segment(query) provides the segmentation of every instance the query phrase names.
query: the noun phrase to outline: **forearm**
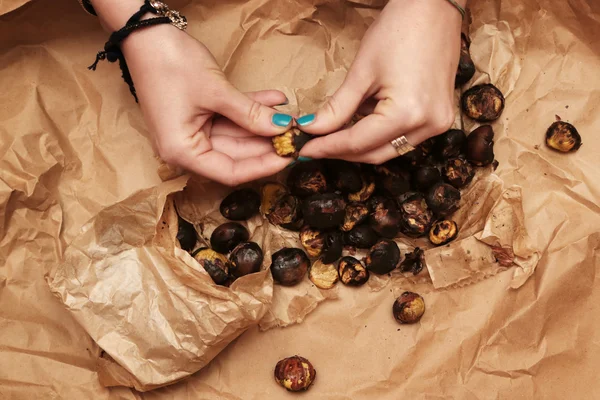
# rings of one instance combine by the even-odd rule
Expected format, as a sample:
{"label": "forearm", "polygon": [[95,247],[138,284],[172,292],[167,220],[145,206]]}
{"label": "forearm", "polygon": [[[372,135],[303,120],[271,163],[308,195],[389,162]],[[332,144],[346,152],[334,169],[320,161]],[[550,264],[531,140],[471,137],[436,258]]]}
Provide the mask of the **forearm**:
{"label": "forearm", "polygon": [[140,9],[143,4],[143,0],[93,0],[93,7],[100,20],[101,24],[106,31],[111,32],[115,31],[123,27],[131,16]]}

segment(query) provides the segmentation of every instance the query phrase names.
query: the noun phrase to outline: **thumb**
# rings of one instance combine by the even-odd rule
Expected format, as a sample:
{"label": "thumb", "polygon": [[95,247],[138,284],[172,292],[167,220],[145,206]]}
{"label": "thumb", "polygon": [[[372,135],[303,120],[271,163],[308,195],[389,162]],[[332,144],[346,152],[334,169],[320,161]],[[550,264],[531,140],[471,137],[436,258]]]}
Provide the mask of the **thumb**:
{"label": "thumb", "polygon": [[274,136],[286,132],[291,127],[293,119],[291,115],[281,113],[274,109],[266,106],[260,102],[261,99],[256,96],[249,96],[237,90],[234,86],[227,82],[225,87],[219,95],[219,99],[213,111],[218,113],[229,119],[239,126],[255,134],[263,136]]}
{"label": "thumb", "polygon": [[327,134],[336,131],[349,121],[357,110],[368,94],[370,84],[368,79],[361,78],[351,70],[342,84],[338,89],[321,108],[316,114],[312,114],[306,115],[297,119],[297,123],[303,131],[313,134]]}

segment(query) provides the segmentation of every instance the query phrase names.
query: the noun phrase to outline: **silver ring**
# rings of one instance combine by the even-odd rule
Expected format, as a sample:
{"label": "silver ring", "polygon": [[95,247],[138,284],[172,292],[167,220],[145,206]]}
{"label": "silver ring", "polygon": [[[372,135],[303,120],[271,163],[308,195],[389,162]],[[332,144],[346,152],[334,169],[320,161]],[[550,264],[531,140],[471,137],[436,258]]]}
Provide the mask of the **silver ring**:
{"label": "silver ring", "polygon": [[391,143],[391,144],[400,156],[401,156],[415,149],[407,140],[405,136],[401,136],[389,142]]}

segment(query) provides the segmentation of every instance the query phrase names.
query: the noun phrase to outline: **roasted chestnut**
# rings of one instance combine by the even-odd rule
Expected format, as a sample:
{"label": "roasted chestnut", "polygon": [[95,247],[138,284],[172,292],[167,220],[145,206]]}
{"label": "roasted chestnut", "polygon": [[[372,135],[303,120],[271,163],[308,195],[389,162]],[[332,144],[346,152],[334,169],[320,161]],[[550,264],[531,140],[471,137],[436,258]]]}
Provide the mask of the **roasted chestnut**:
{"label": "roasted chestnut", "polygon": [[306,390],[310,387],[316,377],[316,371],[310,362],[305,358],[296,355],[296,356],[286,358],[281,360],[277,363],[274,371],[274,375],[276,382],[289,391],[296,392]]}
{"label": "roasted chestnut", "polygon": [[331,182],[336,189],[344,193],[352,193],[359,192],[363,186],[363,184],[360,167],[357,164],[341,160],[326,160],[326,168],[329,174]]}
{"label": "roasted chestnut", "polygon": [[189,252],[193,250],[196,244],[197,240],[197,233],[193,225],[182,218],[178,216],[178,232],[177,230],[176,238],[179,242],[181,249]]}
{"label": "roasted chestnut", "polygon": [[308,134],[299,130],[300,129],[294,127],[283,134],[273,137],[272,140],[273,146],[278,156],[285,157],[290,157],[297,158],[301,149],[312,137]]}
{"label": "roasted chestnut", "polygon": [[341,259],[338,265],[338,274],[340,279],[343,284],[351,286],[360,286],[367,282],[369,278],[369,271],[364,267],[360,261],[355,258],[350,256],[346,256]]}
{"label": "roasted chestnut", "polygon": [[285,226],[292,225],[300,219],[302,215],[301,204],[300,200],[296,197],[290,194],[286,194],[279,200],[267,215],[267,219],[273,224],[276,225]]}
{"label": "roasted chestnut", "polygon": [[208,248],[201,248],[194,252],[193,257],[204,269],[210,276],[216,284],[221,285],[225,284],[228,280],[229,276],[229,262],[226,256]]}
{"label": "roasted chestnut", "polygon": [[397,158],[398,162],[405,167],[410,169],[418,167],[422,165],[426,159],[426,155],[421,146],[416,146],[415,149]]}
{"label": "roasted chestnut", "polygon": [[324,263],[328,264],[333,263],[338,260],[341,256],[343,251],[344,244],[343,240],[342,233],[336,230],[334,231],[330,231],[325,234],[325,241],[322,253],[321,259]]}
{"label": "roasted chestnut", "polygon": [[466,156],[468,161],[478,166],[485,166],[491,164],[494,159],[494,153],[493,149],[494,143],[494,131],[490,125],[482,125],[470,133],[467,139],[467,147]]}
{"label": "roasted chestnut", "polygon": [[373,179],[365,174],[361,176],[362,181],[362,185],[360,190],[356,192],[348,194],[348,199],[353,202],[364,202],[368,200],[371,196],[375,190],[375,183]]}
{"label": "roasted chestnut", "polygon": [[272,254],[271,271],[274,281],[283,286],[293,286],[302,281],[310,266],[310,260],[303,250],[296,248],[284,248]]}
{"label": "roasted chestnut", "polygon": [[314,195],[305,200],[303,206],[303,215],[305,223],[313,228],[322,229],[336,228],[343,223],[345,215],[345,209],[346,203],[341,195],[333,193],[322,194]]}
{"label": "roasted chestnut", "polygon": [[253,242],[242,242],[234,248],[230,255],[230,274],[237,278],[253,273],[259,272],[263,262],[263,251],[257,243]]}
{"label": "roasted chestnut", "polygon": [[441,217],[445,217],[450,215],[458,209],[459,203],[461,198],[460,191],[454,187],[446,183],[442,183],[440,182],[432,187],[427,193],[426,198],[427,204],[434,214]]}
{"label": "roasted chestnut", "polygon": [[418,322],[425,312],[425,303],[423,298],[417,293],[407,291],[397,298],[393,305],[393,315],[397,322],[404,324],[410,324]]}
{"label": "roasted chestnut", "polygon": [[387,239],[379,239],[375,245],[371,247],[367,256],[365,259],[365,266],[369,271],[380,275],[388,273],[395,269],[397,267],[400,260],[400,251],[398,246],[394,241]]}
{"label": "roasted chestnut", "polygon": [[344,243],[350,246],[361,249],[367,249],[371,247],[376,243],[380,236],[368,225],[358,225],[344,235]]}
{"label": "roasted chestnut", "polygon": [[323,165],[318,159],[314,161],[306,162],[296,164],[291,170],[287,178],[287,185],[293,195],[301,197],[305,197],[320,193],[325,193],[328,189],[328,184]]}
{"label": "roasted chestnut", "polygon": [[374,168],[377,175],[377,184],[384,190],[392,196],[396,196],[409,191],[411,187],[410,182],[410,174],[396,162],[388,162]]}
{"label": "roasted chestnut", "polygon": [[458,234],[458,228],[457,224],[453,221],[449,220],[442,220],[434,223],[430,230],[429,235],[429,239],[431,243],[437,246],[443,245],[448,243],[456,238]]}
{"label": "roasted chestnut", "polygon": [[287,188],[283,185],[279,183],[275,182],[268,182],[262,186],[261,191],[261,204],[260,209],[262,214],[266,217],[275,207],[281,198],[283,198],[288,192]]}
{"label": "roasted chestnut", "polygon": [[259,194],[255,190],[247,188],[234,191],[224,198],[220,205],[220,213],[226,218],[230,220],[237,221],[247,220],[258,213],[261,205],[261,199]]}
{"label": "roasted chestnut", "polygon": [[474,63],[470,55],[469,50],[470,44],[465,34],[463,32],[461,35],[461,46],[459,62],[455,79],[455,87],[461,86],[468,82],[474,75],[476,71]]}
{"label": "roasted chestnut", "polygon": [[371,212],[369,216],[369,224],[378,235],[382,237],[391,239],[397,236],[401,218],[400,214],[393,200],[383,197],[374,197],[370,203]]}
{"label": "roasted chestnut", "polygon": [[475,174],[474,168],[472,166],[466,159],[458,157],[460,158],[453,158],[448,160],[444,168],[444,180],[453,186],[458,189],[462,188],[468,185],[472,180]]}
{"label": "roasted chestnut", "polygon": [[417,190],[425,192],[433,185],[441,180],[441,175],[437,167],[431,166],[422,166],[413,172],[413,185]]}
{"label": "roasted chestnut", "polygon": [[227,222],[217,227],[211,235],[210,242],[212,248],[217,252],[225,254],[232,250],[240,243],[249,240],[249,233],[247,229],[239,223],[233,222]]}
{"label": "roasted chestnut", "polygon": [[301,213],[301,209],[302,208],[298,209],[298,213],[297,220],[290,223],[286,223],[279,225],[284,229],[296,232],[299,232],[304,225],[305,227],[304,219],[300,216],[302,212]]}
{"label": "roasted chestnut", "polygon": [[548,129],[546,133],[546,145],[552,149],[562,152],[573,152],[578,150],[582,144],[582,139],[576,128],[572,124],[562,121],[555,121]]}
{"label": "roasted chestnut", "polygon": [[505,100],[503,95],[498,88],[491,84],[484,84],[474,86],[463,93],[461,99],[462,109],[468,117],[480,122],[490,122],[499,118],[503,111],[505,104]]}
{"label": "roasted chestnut", "polygon": [[311,265],[309,272],[309,278],[318,288],[323,289],[330,289],[334,287],[338,280],[338,275],[337,270],[334,264],[325,262],[321,259],[322,260],[318,260]]}
{"label": "roasted chestnut", "polygon": [[320,256],[322,252],[325,245],[325,241],[326,235],[322,231],[312,228],[308,226],[304,226],[300,232],[300,241],[305,249],[307,254],[311,257],[316,258]]}
{"label": "roasted chestnut", "polygon": [[433,213],[429,208],[425,199],[421,194],[414,194],[407,198],[400,204],[401,220],[401,232],[412,237],[418,237],[426,234],[429,230],[433,222]]}
{"label": "roasted chestnut", "polygon": [[369,215],[369,211],[368,207],[364,204],[360,203],[350,203],[346,205],[344,221],[340,228],[342,231],[347,232],[351,230],[356,226],[359,225],[367,219]]}
{"label": "roasted chestnut", "polygon": [[422,270],[425,264],[424,255],[424,251],[417,246],[412,252],[406,254],[405,258],[400,265],[400,270],[403,272],[411,272],[415,275],[419,274]]}
{"label": "roasted chestnut", "polygon": [[467,140],[465,132],[459,129],[452,129],[436,137],[435,143],[435,151],[441,160],[445,160],[449,158],[458,157],[464,150]]}

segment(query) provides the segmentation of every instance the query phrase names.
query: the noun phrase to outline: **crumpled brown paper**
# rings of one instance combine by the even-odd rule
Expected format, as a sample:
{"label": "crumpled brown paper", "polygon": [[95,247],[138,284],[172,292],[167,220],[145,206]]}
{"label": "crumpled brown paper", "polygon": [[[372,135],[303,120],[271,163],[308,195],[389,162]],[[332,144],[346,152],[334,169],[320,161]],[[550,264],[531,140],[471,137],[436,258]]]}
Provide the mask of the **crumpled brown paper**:
{"label": "crumpled brown paper", "polygon": [[[415,277],[399,274],[381,278],[381,290],[339,288],[338,300],[324,302],[301,323],[264,332],[251,327],[197,374],[174,385],[142,394],[120,387],[102,388],[98,378],[98,363],[103,384],[130,378],[126,370],[101,351],[79,323],[49,292],[43,274],[57,268],[66,249],[81,236],[79,230],[89,219],[140,192],[160,185],[156,162],[139,111],[111,65],[90,74],[85,68],[106,39],[95,19],[84,14],[74,0],[59,0],[51,3],[36,1],[19,8],[23,1],[0,3],[2,12],[17,10],[0,17],[0,83],[4,96],[0,97],[0,351],[0,396],[10,398],[211,398],[254,399],[290,397],[272,382],[272,368],[279,358],[298,353],[311,359],[320,373],[310,392],[311,399],[397,398],[401,396],[460,398],[517,397],[536,398],[594,398],[599,389],[596,378],[600,326],[592,316],[600,310],[600,295],[594,289],[599,258],[600,194],[596,185],[600,172],[594,151],[598,147],[596,114],[600,41],[600,5],[584,0],[565,2],[498,0],[472,3],[471,48],[480,73],[475,81],[494,81],[507,95],[507,107],[500,121],[495,121],[497,172],[503,191],[496,191],[490,206],[526,230],[528,238],[508,251],[503,245],[517,237],[489,223],[473,232],[472,240],[495,249],[494,260],[512,256],[517,267],[502,267],[476,284],[434,287],[436,272]],[[189,32],[209,46],[232,80],[242,91],[277,87],[288,94],[291,109],[312,110],[341,82],[366,27],[376,17],[378,2],[303,1],[291,4],[273,0],[253,0],[245,2],[171,2],[191,20]],[[543,134],[556,115],[578,126],[585,145],[575,154],[561,155],[544,148]],[[427,312],[419,325],[396,326],[390,310],[394,297],[406,289],[419,291],[426,298]],[[137,243],[152,237],[139,232],[128,238]],[[538,250],[539,260],[523,257]]]}

